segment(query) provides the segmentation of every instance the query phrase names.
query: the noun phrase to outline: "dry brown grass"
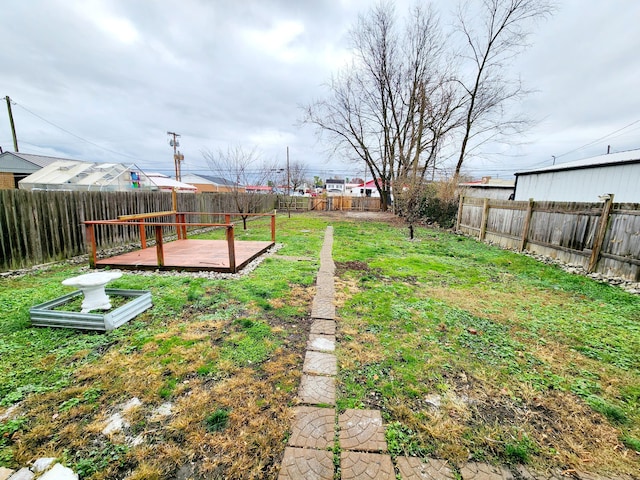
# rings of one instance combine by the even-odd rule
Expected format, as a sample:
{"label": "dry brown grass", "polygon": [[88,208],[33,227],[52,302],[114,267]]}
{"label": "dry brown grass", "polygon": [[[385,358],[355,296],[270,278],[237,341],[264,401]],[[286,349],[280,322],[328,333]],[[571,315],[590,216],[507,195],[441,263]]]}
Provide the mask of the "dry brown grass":
{"label": "dry brown grass", "polygon": [[[20,408],[29,414],[30,428],[16,438],[15,460],[24,465],[39,455],[66,458],[71,465],[75,458],[91,458],[92,452],[105,451],[119,445],[130,445],[125,453],[89,477],[95,480],[104,478],[153,479],[168,478],[192,462],[194,477],[237,479],[276,478],[292,414],[291,407],[299,381],[309,324],[307,320],[292,324],[273,321],[272,332],[282,340],[265,361],[257,365],[242,367],[230,360],[220,358],[220,346],[236,327],[228,320],[205,321],[187,316],[167,323],[166,331],[155,335],[146,344],[134,349],[115,344],[96,362],[83,365],[74,375],[73,386],[59,391],[30,396]],[[106,436],[101,433],[109,418],[125,401],[138,397],[143,404],[121,415],[129,425],[120,432]],[[218,432],[207,431],[206,417],[219,409],[229,411],[227,428]],[[306,306],[313,294],[313,288],[293,287],[291,298],[293,306]],[[154,410],[168,399],[173,404],[171,416],[154,418]],[[197,370],[208,364],[216,365],[210,375],[198,375]],[[139,435],[145,440],[141,445],[131,446],[131,439]],[[169,398],[158,397],[163,388],[169,388]],[[96,391],[96,401],[86,401],[85,396]],[[273,307],[284,306],[283,300],[273,301]],[[70,401],[76,404],[67,409],[60,407]],[[45,357],[44,362],[55,362],[54,358]],[[80,352],[78,359],[89,353]]]}

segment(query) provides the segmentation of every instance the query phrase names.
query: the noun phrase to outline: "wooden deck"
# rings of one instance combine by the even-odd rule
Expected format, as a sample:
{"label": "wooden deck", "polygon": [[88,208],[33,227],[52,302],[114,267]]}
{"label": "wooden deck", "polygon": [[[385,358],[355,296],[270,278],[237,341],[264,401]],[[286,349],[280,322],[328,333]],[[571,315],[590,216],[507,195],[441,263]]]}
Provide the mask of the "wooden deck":
{"label": "wooden deck", "polygon": [[[156,248],[151,247],[96,261],[96,268],[103,268],[107,267],[125,269],[204,271],[211,271],[228,273],[232,272],[229,263],[229,255],[228,244],[226,240],[195,240],[183,239],[163,244],[164,266],[158,266],[157,252]],[[274,242],[264,241],[235,241],[236,272],[240,270],[253,260],[265,252],[274,245]]]}

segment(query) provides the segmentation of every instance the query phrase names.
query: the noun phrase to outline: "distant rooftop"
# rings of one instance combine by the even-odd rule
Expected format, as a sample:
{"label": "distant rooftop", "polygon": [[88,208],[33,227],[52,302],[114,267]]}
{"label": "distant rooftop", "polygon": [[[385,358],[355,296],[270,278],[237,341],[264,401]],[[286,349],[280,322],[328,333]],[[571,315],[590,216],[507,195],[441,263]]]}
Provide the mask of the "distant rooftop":
{"label": "distant rooftop", "polygon": [[18,157],[26,161],[34,164],[41,167],[44,167],[54,162],[64,160],[71,160],[65,158],[45,156],[41,155],[32,154],[17,152],[3,152],[6,154],[10,154]]}
{"label": "distant rooftop", "polygon": [[588,168],[603,165],[611,165],[640,162],[640,149],[636,149],[627,151],[607,154],[587,158],[570,162],[560,163],[553,165],[536,169],[516,172],[515,175],[529,174],[543,172],[557,171]]}

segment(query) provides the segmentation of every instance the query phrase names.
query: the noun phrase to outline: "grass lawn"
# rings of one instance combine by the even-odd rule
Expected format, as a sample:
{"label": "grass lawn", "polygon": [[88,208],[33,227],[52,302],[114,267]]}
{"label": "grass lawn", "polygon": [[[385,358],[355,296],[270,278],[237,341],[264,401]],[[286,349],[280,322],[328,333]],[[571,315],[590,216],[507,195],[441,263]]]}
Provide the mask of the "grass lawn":
{"label": "grass lawn", "polygon": [[438,456],[458,465],[468,460],[506,464],[528,463],[536,467],[637,474],[640,467],[640,300],[620,289],[565,273],[559,268],[448,233],[421,228],[415,241],[408,240],[406,228],[379,223],[341,222],[335,225],[334,259],[337,265],[339,308],[339,408],[380,408],[388,425],[387,438],[392,455]]}
{"label": "grass lawn", "polygon": [[[0,415],[13,405],[18,405],[11,418],[0,421],[0,466],[19,467],[39,456],[59,457],[86,479],[162,479],[188,475],[191,462],[208,478],[276,478],[286,442],[294,398],[297,391],[310,322],[308,315],[315,288],[315,278],[326,221],[317,218],[279,218],[279,241],[286,245],[274,256],[267,258],[254,272],[241,278],[212,280],[187,276],[125,274],[108,286],[114,288],[151,290],[154,306],[121,328],[107,334],[71,330],[30,327],[28,308],[73,290],[60,284],[63,279],[82,273],[80,267],[62,265],[23,277],[3,279],[0,291]],[[142,404],[122,415],[129,425],[120,433],[105,436],[101,432],[110,416],[135,396]],[[250,223],[248,233],[238,229],[238,237],[269,239],[268,219]],[[159,407],[171,404],[171,415],[161,415]],[[285,256],[306,258],[302,260],[280,258]]]}
{"label": "grass lawn", "polygon": [[[159,479],[189,476],[194,468],[205,478],[246,479],[276,478],[287,438],[305,350],[320,247],[326,225],[334,225],[334,257],[337,267],[339,391],[337,408],[379,408],[384,414],[390,453],[445,458],[458,465],[470,459],[506,464],[527,463],[538,468],[556,467],[598,472],[635,473],[640,469],[640,304],[638,297],[521,256],[443,232],[418,228],[416,241],[409,241],[405,226],[312,214],[278,217],[278,242],[285,246],[245,277],[213,280],[188,276],[126,273],[108,287],[151,290],[154,307],[112,333],[99,333],[30,327],[28,308],[71,291],[60,282],[82,272],[79,266],[60,265],[22,277],[1,279],[0,295],[0,416],[13,406],[11,417],[0,420],[0,466],[19,467],[39,456],[56,456],[86,479]],[[128,424],[121,433],[102,435],[110,415],[135,396],[142,403],[122,415]],[[238,239],[268,239],[268,219],[250,222],[248,231],[236,230]],[[220,231],[200,237],[219,238]]]}

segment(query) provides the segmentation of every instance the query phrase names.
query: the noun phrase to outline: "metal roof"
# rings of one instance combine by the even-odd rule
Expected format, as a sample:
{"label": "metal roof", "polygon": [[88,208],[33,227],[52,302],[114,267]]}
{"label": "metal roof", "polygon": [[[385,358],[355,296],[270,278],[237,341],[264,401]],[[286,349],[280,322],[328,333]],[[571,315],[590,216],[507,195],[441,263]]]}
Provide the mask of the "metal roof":
{"label": "metal roof", "polygon": [[30,154],[18,152],[4,152],[16,156],[24,160],[34,164],[41,167],[44,167],[56,161],[67,161],[71,159],[69,159],[39,155],[34,154]]}
{"label": "metal roof", "polygon": [[[222,177],[213,176],[205,175],[200,175],[189,173],[181,176],[187,183],[195,183],[210,184],[227,186],[232,187],[236,185],[233,182]],[[204,182],[199,180],[205,180]]]}
{"label": "metal roof", "polygon": [[631,163],[640,163],[640,149],[626,151],[601,155],[584,159],[573,161],[521,172],[516,172],[515,176],[548,172],[587,168],[605,166],[610,166]]}

